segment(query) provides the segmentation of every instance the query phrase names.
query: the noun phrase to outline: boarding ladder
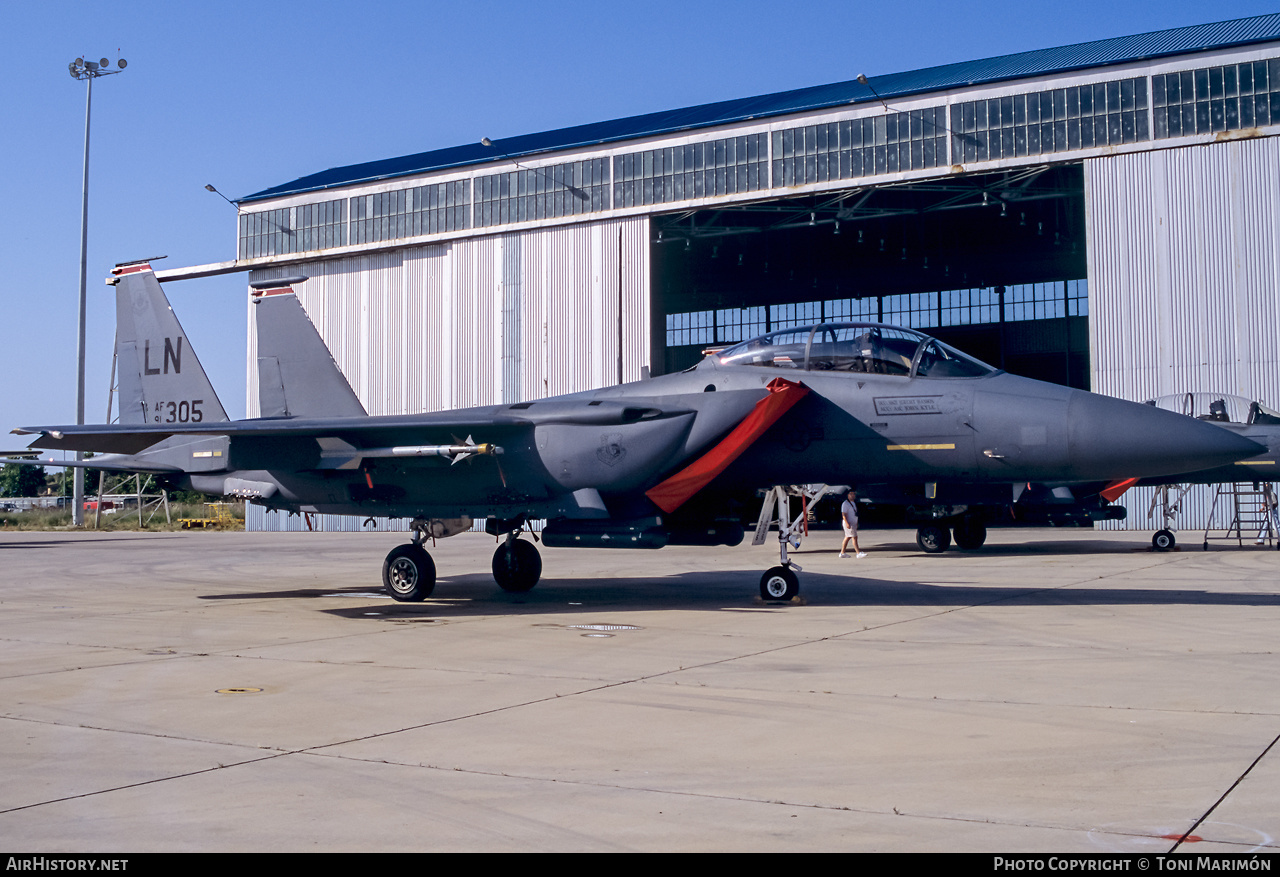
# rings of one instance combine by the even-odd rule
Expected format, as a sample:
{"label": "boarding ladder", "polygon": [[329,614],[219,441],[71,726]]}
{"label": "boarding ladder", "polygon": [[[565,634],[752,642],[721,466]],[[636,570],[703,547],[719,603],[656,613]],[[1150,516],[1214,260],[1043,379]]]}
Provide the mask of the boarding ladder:
{"label": "boarding ladder", "polygon": [[[1218,484],[1210,510],[1204,536],[1203,549],[1207,551],[1210,538],[1225,539],[1235,538],[1238,545],[1244,545],[1246,540],[1280,548],[1280,536],[1277,532],[1276,520],[1272,511],[1276,497],[1274,485],[1267,482],[1237,482]],[[1211,526],[1219,503],[1231,514],[1230,522],[1226,528],[1220,531]]]}

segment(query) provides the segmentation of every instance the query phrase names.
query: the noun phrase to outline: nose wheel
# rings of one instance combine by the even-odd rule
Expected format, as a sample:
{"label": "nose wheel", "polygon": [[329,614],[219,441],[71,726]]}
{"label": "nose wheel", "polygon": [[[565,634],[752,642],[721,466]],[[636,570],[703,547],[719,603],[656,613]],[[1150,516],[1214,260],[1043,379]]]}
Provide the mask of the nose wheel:
{"label": "nose wheel", "polygon": [[761,598],[767,601],[779,601],[790,600],[799,594],[799,581],[795,573],[787,566],[776,566],[765,572],[761,579],[760,586]]}

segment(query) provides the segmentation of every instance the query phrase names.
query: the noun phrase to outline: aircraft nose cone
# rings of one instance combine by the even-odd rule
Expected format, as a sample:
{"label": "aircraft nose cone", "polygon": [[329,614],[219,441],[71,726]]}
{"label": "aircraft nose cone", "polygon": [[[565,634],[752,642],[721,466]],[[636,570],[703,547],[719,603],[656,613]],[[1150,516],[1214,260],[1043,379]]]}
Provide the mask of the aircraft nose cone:
{"label": "aircraft nose cone", "polygon": [[1266,449],[1257,443],[1215,425],[1149,406],[1077,391],[1069,402],[1069,445],[1072,466],[1081,480],[1127,477],[1148,477],[1188,473],[1227,464],[1263,453]]}

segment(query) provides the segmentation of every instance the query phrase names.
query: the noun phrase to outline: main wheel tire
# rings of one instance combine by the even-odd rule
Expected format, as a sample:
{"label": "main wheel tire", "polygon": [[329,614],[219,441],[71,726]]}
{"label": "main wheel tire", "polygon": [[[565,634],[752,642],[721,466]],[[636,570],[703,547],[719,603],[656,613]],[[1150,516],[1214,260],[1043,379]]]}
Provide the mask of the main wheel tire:
{"label": "main wheel tire", "polygon": [[500,544],[493,556],[492,565],[493,576],[498,585],[505,591],[513,593],[522,593],[531,590],[539,581],[542,569],[542,563],[539,552],[533,544],[525,541],[517,540],[512,542]]}
{"label": "main wheel tire", "polygon": [[918,547],[926,553],[940,553],[945,552],[952,542],[949,530],[945,527],[930,525],[918,528],[916,540]]}
{"label": "main wheel tire", "polygon": [[1152,545],[1154,550],[1161,552],[1166,552],[1172,550],[1176,544],[1176,539],[1174,533],[1166,529],[1162,529],[1154,534],[1152,538]]}
{"label": "main wheel tire", "polygon": [[760,584],[760,591],[762,599],[769,601],[780,601],[789,600],[798,595],[799,591],[798,577],[789,567],[777,566],[766,571],[762,577]]}
{"label": "main wheel tire", "polygon": [[417,544],[398,545],[386,557],[383,568],[383,578],[384,588],[393,599],[402,602],[419,602],[431,595],[434,589],[436,574],[434,563],[427,551]]}
{"label": "main wheel tire", "polygon": [[976,550],[982,547],[987,536],[987,529],[984,523],[978,520],[963,520],[953,528],[953,535],[956,546],[963,550]]}

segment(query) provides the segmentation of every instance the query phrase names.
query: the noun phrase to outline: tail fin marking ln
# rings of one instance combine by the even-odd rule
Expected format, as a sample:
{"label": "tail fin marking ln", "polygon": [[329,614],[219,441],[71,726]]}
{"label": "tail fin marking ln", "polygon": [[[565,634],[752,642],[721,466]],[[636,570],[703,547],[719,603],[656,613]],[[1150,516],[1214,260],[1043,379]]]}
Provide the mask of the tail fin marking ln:
{"label": "tail fin marking ln", "polygon": [[228,417],[149,264],[125,265],[115,269],[117,302],[117,361],[119,392],[120,422],[130,424],[225,422]]}

